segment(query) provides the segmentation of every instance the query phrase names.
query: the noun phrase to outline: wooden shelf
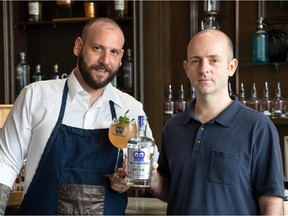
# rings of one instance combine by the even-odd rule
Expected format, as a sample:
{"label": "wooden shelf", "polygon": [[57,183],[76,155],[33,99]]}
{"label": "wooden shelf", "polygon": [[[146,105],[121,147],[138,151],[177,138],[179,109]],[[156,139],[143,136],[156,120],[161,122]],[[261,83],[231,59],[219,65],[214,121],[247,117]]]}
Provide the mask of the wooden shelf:
{"label": "wooden shelf", "polygon": [[284,65],[288,64],[288,61],[284,61],[286,62],[277,62],[261,63],[247,63],[244,65],[249,66],[274,66],[275,69],[278,74],[280,70],[280,66],[283,65]]}
{"label": "wooden shelf", "polygon": [[[85,23],[93,18],[81,17],[74,17],[72,18],[56,18],[51,21],[47,21],[29,22],[15,22],[14,25],[15,27],[20,26],[36,26],[47,25],[64,24],[70,24],[81,23]],[[122,17],[120,18],[114,18],[115,21],[119,23],[124,22],[132,22],[134,18],[130,17]]]}

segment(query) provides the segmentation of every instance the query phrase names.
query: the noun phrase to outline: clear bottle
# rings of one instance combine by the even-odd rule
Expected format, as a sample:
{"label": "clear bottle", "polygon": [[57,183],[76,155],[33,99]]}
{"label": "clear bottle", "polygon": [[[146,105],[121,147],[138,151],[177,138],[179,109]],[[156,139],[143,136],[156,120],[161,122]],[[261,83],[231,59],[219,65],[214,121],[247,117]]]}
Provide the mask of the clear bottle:
{"label": "clear bottle", "polygon": [[36,68],[35,72],[32,77],[33,82],[35,82],[43,80],[43,75],[41,71],[41,66],[39,63],[37,66],[36,64],[35,70]]}
{"label": "clear bottle", "polygon": [[256,31],[253,36],[252,40],[253,56],[253,60],[252,58],[253,63],[268,63],[269,61],[269,36],[267,32],[264,29],[263,17],[260,17],[257,21],[257,27]]}
{"label": "clear bottle", "polygon": [[38,1],[36,1],[30,0],[32,1],[28,1],[28,9],[29,21],[32,22],[36,22],[42,20],[42,2]]}
{"label": "clear bottle", "polygon": [[26,56],[25,52],[20,52],[19,57],[20,55],[20,61],[16,66],[16,87],[17,95],[19,94],[24,87],[30,83],[30,68],[29,64],[27,64],[26,60]]}
{"label": "clear bottle", "polygon": [[191,103],[195,98],[196,100],[196,94],[194,86],[191,86],[191,93],[189,94],[191,94],[189,99],[186,104],[186,109],[188,109],[190,107]]}
{"label": "clear bottle", "polygon": [[186,110],[186,102],[184,96],[184,89],[183,84],[181,84],[180,89],[179,98],[177,99],[175,104],[176,108],[176,113],[178,113]]}
{"label": "clear bottle", "polygon": [[175,103],[174,105],[173,95],[171,83],[170,85],[169,83],[168,94],[164,102],[164,116],[169,118],[173,116],[174,114],[174,109]]}
{"label": "clear bottle", "polygon": [[277,85],[276,92],[276,96],[273,101],[272,113],[271,118],[275,119],[276,118],[286,118],[286,114],[285,110],[287,109],[287,104],[286,100],[282,97],[281,92],[280,82],[278,82]]}
{"label": "clear bottle", "polygon": [[112,85],[116,88],[118,88],[118,76],[116,75],[111,82]]}
{"label": "clear bottle", "polygon": [[138,116],[138,133],[137,137],[129,139],[127,147],[128,159],[127,185],[131,187],[143,187],[141,188],[149,187],[150,185],[152,170],[153,154],[154,156],[155,145],[152,139],[146,137],[147,120],[147,116]]}
{"label": "clear bottle", "polygon": [[260,101],[258,97],[257,96],[257,91],[255,82],[253,82],[251,97],[247,102],[247,106],[255,110],[260,111],[259,106]]}
{"label": "clear bottle", "polygon": [[228,90],[229,96],[232,96],[234,94],[232,88],[230,81],[228,84]]}
{"label": "clear bottle", "polygon": [[133,87],[133,68],[132,53],[132,49],[127,49],[126,55],[127,53],[127,57],[123,62],[123,88],[126,90],[131,90]]}
{"label": "clear bottle", "polygon": [[265,81],[264,88],[263,97],[260,102],[260,112],[261,112],[265,115],[270,118],[272,113],[272,99],[270,97],[268,85],[268,83],[269,82]]}
{"label": "clear bottle", "polygon": [[241,82],[240,87],[239,101],[244,105],[246,106],[247,104],[247,100],[245,96],[245,91],[243,82]]}
{"label": "clear bottle", "polygon": [[114,6],[115,16],[118,17],[123,17],[128,16],[128,1],[126,0],[114,0]]}
{"label": "clear bottle", "polygon": [[58,67],[59,69],[57,62],[53,67],[53,72],[51,76],[51,79],[60,79],[61,77],[59,73]]}

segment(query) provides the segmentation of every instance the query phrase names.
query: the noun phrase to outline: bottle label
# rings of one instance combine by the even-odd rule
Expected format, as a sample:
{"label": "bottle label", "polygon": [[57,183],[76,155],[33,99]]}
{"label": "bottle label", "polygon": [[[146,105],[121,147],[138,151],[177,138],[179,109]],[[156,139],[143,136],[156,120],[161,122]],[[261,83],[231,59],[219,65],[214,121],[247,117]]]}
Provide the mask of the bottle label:
{"label": "bottle label", "polygon": [[151,142],[146,142],[146,145],[145,143],[141,143],[142,147],[144,144],[147,146],[142,148],[135,145],[135,147],[128,147],[127,152],[128,150],[128,178],[131,179],[139,179],[143,180],[152,178],[151,177],[152,167],[152,160],[154,151],[154,147]]}
{"label": "bottle label", "polygon": [[125,7],[124,0],[114,0],[115,11],[116,10],[124,10]]}
{"label": "bottle label", "polygon": [[29,2],[28,6],[29,14],[30,15],[39,15],[39,2]]}

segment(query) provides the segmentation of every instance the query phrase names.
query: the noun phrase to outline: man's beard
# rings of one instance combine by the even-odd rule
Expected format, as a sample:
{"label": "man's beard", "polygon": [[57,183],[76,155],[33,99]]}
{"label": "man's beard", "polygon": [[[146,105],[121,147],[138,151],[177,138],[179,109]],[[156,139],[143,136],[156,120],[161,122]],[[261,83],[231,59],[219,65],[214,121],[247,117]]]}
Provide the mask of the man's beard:
{"label": "man's beard", "polygon": [[[97,90],[104,87],[112,81],[117,74],[119,68],[115,71],[114,72],[106,65],[101,63],[97,65],[93,64],[92,65],[88,67],[85,61],[84,61],[82,53],[80,53],[78,61],[78,67],[81,74],[84,80],[89,86],[90,87],[96,90]],[[109,77],[105,80],[103,81],[98,81],[93,78],[91,71],[93,70],[97,70],[100,69],[105,70],[109,73]]]}

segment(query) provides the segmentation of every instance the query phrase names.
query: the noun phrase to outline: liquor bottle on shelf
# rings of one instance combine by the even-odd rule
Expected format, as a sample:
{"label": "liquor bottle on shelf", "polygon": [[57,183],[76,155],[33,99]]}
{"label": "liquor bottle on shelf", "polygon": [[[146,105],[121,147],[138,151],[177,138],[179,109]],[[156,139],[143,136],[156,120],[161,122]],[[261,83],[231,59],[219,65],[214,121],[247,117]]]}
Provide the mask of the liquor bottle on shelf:
{"label": "liquor bottle on shelf", "polygon": [[247,100],[245,96],[245,91],[243,82],[241,82],[240,87],[239,101],[244,105],[246,106],[247,104]]}
{"label": "liquor bottle on shelf", "polygon": [[128,1],[126,0],[114,0],[114,5],[115,17],[123,17],[128,16]]}
{"label": "liquor bottle on shelf", "polygon": [[133,87],[133,68],[132,53],[132,49],[127,49],[127,53],[126,51],[127,56],[126,58],[123,62],[122,68],[123,70],[123,86],[124,90],[131,90]]}
{"label": "liquor bottle on shelf", "polygon": [[260,102],[260,111],[268,117],[270,118],[271,117],[272,109],[272,99],[270,97],[269,92],[268,83],[269,82],[265,81],[264,91],[263,93],[263,97]]}
{"label": "liquor bottle on shelf", "polygon": [[43,80],[43,75],[41,71],[41,66],[39,63],[37,66],[36,64],[35,70],[36,68],[35,72],[32,77],[32,81],[35,82]]}
{"label": "liquor bottle on shelf", "polygon": [[32,22],[36,22],[42,20],[42,2],[38,1],[30,0],[32,1],[28,1],[28,9],[29,21]]}
{"label": "liquor bottle on shelf", "polygon": [[118,78],[117,73],[116,75],[111,82],[112,85],[116,88],[118,88]]}
{"label": "liquor bottle on shelf", "polygon": [[260,101],[258,97],[257,96],[257,91],[255,82],[253,82],[251,97],[247,102],[247,106],[255,110],[259,111],[259,103]]}
{"label": "liquor bottle on shelf", "polygon": [[92,1],[84,1],[84,11],[85,17],[90,18],[96,17],[95,16],[95,3]]}
{"label": "liquor bottle on shelf", "polygon": [[263,21],[264,19],[265,18],[261,17],[257,20],[257,27],[256,31],[253,36],[252,40],[253,56],[253,60],[252,58],[253,63],[268,63],[269,61],[269,37],[268,33],[264,30],[264,25]]}
{"label": "liquor bottle on shelf", "polygon": [[189,94],[191,94],[189,99],[186,104],[186,108],[187,110],[190,106],[192,101],[196,98],[196,94],[194,86],[191,86],[191,93]]}
{"label": "liquor bottle on shelf", "polygon": [[173,95],[172,88],[171,84],[169,84],[168,95],[164,102],[164,116],[169,118],[170,116],[171,118],[174,114],[174,104]]}
{"label": "liquor bottle on shelf", "polygon": [[141,188],[149,187],[151,178],[152,170],[153,154],[154,156],[155,145],[152,139],[146,137],[147,120],[147,116],[138,116],[138,133],[136,137],[129,139],[127,147],[128,165],[127,179],[128,178],[127,184],[131,187],[143,187]]}
{"label": "liquor bottle on shelf", "polygon": [[51,76],[51,79],[60,79],[61,77],[59,73],[58,66],[57,62],[53,67],[53,72]]}
{"label": "liquor bottle on shelf", "polygon": [[278,82],[277,85],[276,92],[276,96],[273,101],[272,112],[271,118],[275,119],[276,118],[286,118],[287,101],[282,97],[281,92],[280,82]]}
{"label": "liquor bottle on shelf", "polygon": [[232,96],[233,94],[233,92],[230,81],[228,84],[228,88],[229,96]]}
{"label": "liquor bottle on shelf", "polygon": [[27,64],[26,60],[26,56],[25,52],[20,52],[19,54],[20,58],[20,62],[16,65],[16,90],[17,96],[23,88],[30,83],[30,68],[29,64]]}
{"label": "liquor bottle on shelf", "polygon": [[179,97],[176,101],[175,106],[176,104],[176,110],[177,114],[179,112],[185,111],[186,109],[186,102],[184,96],[184,88],[182,83],[180,89]]}

